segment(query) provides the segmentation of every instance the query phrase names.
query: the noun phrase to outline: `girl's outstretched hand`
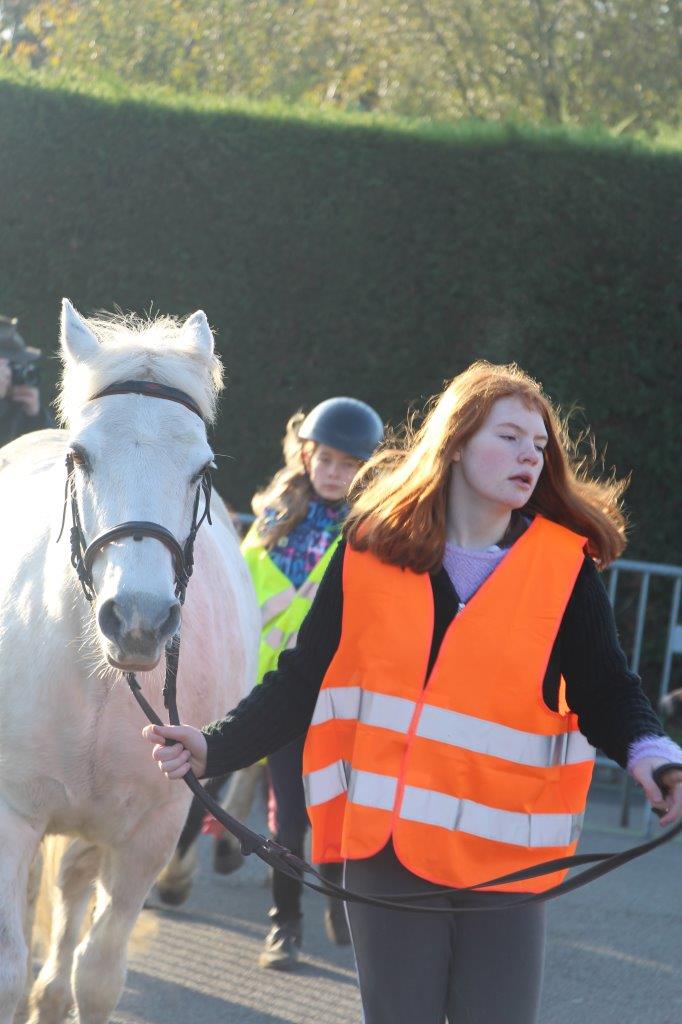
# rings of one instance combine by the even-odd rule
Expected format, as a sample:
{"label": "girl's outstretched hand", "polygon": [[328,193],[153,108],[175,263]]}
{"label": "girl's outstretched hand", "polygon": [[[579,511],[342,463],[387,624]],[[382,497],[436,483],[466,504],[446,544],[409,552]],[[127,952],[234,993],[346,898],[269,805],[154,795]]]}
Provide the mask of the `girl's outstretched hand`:
{"label": "girl's outstretched hand", "polygon": [[675,766],[665,773],[663,781],[668,792],[664,795],[654,781],[653,774],[656,768],[668,763],[664,758],[657,758],[649,757],[638,760],[631,770],[631,774],[643,789],[647,799],[653,807],[662,813],[659,823],[663,826],[675,823],[682,815],[682,770]]}
{"label": "girl's outstretched hand", "polygon": [[[151,756],[169,779],[181,779],[190,769],[199,777],[204,776],[207,760],[207,744],[203,733],[197,728],[185,725],[173,726],[147,725],[142,731],[143,737],[155,744]],[[166,747],[163,741],[168,738],[176,742]]]}

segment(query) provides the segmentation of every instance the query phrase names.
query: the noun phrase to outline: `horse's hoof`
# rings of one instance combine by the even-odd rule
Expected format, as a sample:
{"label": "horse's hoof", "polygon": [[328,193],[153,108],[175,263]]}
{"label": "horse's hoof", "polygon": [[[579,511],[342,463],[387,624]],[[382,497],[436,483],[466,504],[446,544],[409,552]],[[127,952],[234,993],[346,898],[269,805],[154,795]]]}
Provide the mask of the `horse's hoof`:
{"label": "horse's hoof", "polygon": [[227,875],[239,869],[242,865],[245,859],[238,845],[224,838],[215,840],[213,855],[213,864],[215,872],[223,875]]}
{"label": "horse's hoof", "polygon": [[178,906],[184,903],[187,899],[191,890],[191,884],[189,885],[174,889],[168,888],[156,887],[156,892],[160,900],[165,904],[169,906]]}

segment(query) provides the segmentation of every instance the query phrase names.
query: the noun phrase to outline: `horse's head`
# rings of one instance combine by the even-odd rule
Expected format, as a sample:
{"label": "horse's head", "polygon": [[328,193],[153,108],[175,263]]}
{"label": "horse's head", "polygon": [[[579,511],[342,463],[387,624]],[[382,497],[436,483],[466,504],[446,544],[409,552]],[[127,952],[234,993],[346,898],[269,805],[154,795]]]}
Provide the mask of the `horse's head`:
{"label": "horse's head", "polygon": [[[183,546],[190,531],[197,488],[214,456],[206,438],[205,422],[212,422],[223,376],[205,315],[198,311],[181,324],[166,317],[147,322],[130,317],[107,320],[84,320],[66,299],[62,310],[61,341],[64,370],[59,402],[62,418],[68,429],[78,515],[86,544],[120,524],[141,521],[161,526]],[[178,630],[182,608],[175,591],[176,568],[170,546],[153,536],[126,535],[109,540],[94,552],[92,574],[99,643],[108,663],[125,670],[149,670],[159,661],[166,640]],[[183,392],[200,414],[177,402],[131,393],[92,397],[114,384],[130,380],[154,382]]]}

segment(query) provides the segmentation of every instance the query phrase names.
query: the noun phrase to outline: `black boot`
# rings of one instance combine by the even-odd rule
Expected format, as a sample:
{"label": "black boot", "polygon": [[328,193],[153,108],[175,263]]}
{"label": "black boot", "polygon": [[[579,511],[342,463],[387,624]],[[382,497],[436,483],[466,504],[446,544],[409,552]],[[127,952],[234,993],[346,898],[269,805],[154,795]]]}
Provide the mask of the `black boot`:
{"label": "black boot", "polygon": [[[328,905],[324,914],[325,931],[330,941],[339,946],[350,945],[351,939],[345,909],[345,903],[339,899],[328,897],[327,901]],[[343,876],[343,865],[339,863],[330,863],[317,866],[322,877],[336,885],[341,885]]]}
{"label": "black boot", "polygon": [[[299,878],[295,878],[276,870],[273,873],[272,886],[273,906],[268,915],[273,924],[265,940],[264,946],[259,958],[259,966],[279,970],[290,970],[296,967],[302,942],[302,921],[301,906],[302,884]],[[297,843],[290,843],[290,849],[301,858],[303,851],[302,836]],[[277,836],[276,840],[286,846],[282,839],[290,838]]]}
{"label": "black boot", "polygon": [[263,948],[259,956],[259,967],[285,971],[295,969],[298,963],[300,949],[302,942],[302,918],[285,920],[280,919],[276,908],[272,908],[269,912],[269,916],[273,922],[272,926],[266,937]]}

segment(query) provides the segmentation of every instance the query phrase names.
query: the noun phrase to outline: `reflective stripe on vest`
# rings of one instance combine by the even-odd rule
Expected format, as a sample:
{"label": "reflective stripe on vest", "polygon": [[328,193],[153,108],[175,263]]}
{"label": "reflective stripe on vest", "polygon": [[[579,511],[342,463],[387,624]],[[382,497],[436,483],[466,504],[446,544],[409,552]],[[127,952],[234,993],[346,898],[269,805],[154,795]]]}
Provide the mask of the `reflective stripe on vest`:
{"label": "reflective stripe on vest", "polygon": [[[533,848],[564,846],[574,842],[578,837],[584,814],[566,814],[558,813],[528,814],[507,811],[425,789],[409,786],[404,791],[398,815],[402,819],[462,832],[510,845]],[[312,773],[306,779],[306,799],[310,807],[322,804],[346,792],[349,802],[364,807],[387,811],[392,811],[396,799],[397,779],[367,771],[353,771],[348,782],[348,764],[338,760],[326,768]]]}
{"label": "reflective stripe on vest", "polygon": [[549,767],[556,765],[576,764],[594,759],[595,750],[580,732],[563,732],[550,736],[539,735],[443,709],[425,705],[420,716],[415,735],[528,766]]}
{"label": "reflective stripe on vest", "polygon": [[290,584],[289,586],[268,598],[264,600],[261,606],[261,616],[263,627],[265,625],[288,608],[296,596],[297,590]]}
{"label": "reflective stripe on vest", "polygon": [[[401,863],[418,875],[442,885],[470,886],[574,851],[595,755],[568,709],[552,712],[542,702],[542,685],[554,641],[583,559],[584,538],[538,516],[447,629],[426,685],[424,680],[433,633],[433,599],[429,577],[382,563],[369,554],[346,549],[343,574],[343,618],[340,644],[325,675],[307,737],[304,755],[305,786],[313,829],[313,859],[317,862],[374,855],[391,837]],[[559,872],[537,880],[498,887],[512,891],[541,891],[560,881]]]}
{"label": "reflective stripe on vest", "polygon": [[502,810],[443,794],[406,786],[399,814],[401,818],[452,830],[457,830],[482,838],[526,848],[558,847],[572,844],[578,837],[584,814],[541,813],[527,814]]}
{"label": "reflective stripe on vest", "polygon": [[[540,736],[430,705],[423,704],[415,735],[465,749],[530,766],[549,767],[554,765],[577,764],[594,759],[595,750],[581,733],[577,732]],[[331,687],[321,691],[310,725],[318,725],[333,718],[355,719],[372,726],[407,733],[418,702],[363,690],[359,687]]]}
{"label": "reflective stripe on vest", "polygon": [[307,806],[320,805],[347,792],[350,773],[350,767],[347,762],[339,760],[321,769],[310,773],[304,777],[304,786],[306,797]]}

